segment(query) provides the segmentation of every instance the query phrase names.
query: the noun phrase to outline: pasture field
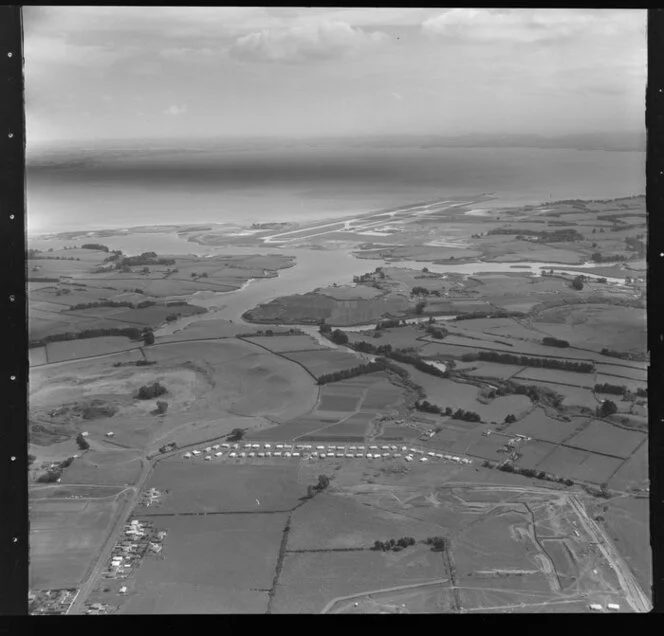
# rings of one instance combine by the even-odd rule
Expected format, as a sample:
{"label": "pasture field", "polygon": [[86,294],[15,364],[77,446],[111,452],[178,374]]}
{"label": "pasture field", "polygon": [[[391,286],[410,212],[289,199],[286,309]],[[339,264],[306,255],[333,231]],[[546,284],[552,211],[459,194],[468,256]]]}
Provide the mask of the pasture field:
{"label": "pasture field", "polygon": [[[281,357],[273,355],[254,345],[238,340],[223,340],[218,342],[197,342],[175,343],[146,350],[147,359],[160,362],[154,369],[159,369],[162,364],[182,366],[184,361],[193,360],[188,364],[196,373],[193,390],[206,392],[207,399],[201,402],[200,397],[196,401],[194,412],[204,409],[212,416],[214,409],[225,410],[236,415],[267,415],[284,421],[310,411],[315,405],[318,392],[310,375],[303,369]],[[168,420],[172,406],[169,406]]]}
{"label": "pasture field", "polygon": [[361,408],[365,410],[382,410],[396,405],[400,403],[404,396],[404,390],[392,384],[387,380],[383,380],[372,385],[367,389],[362,403]]}
{"label": "pasture field", "polygon": [[609,487],[626,490],[633,488],[640,488],[649,487],[649,469],[648,446],[648,439],[636,451],[618,470],[611,478],[609,482]]}
{"label": "pasture field", "polygon": [[90,449],[75,460],[71,466],[64,471],[62,478],[62,484],[78,484],[83,483],[88,484],[111,485],[116,484],[124,486],[134,484],[139,479],[142,468],[142,460],[141,453],[136,450],[117,449],[105,451]]}
{"label": "pasture field", "polygon": [[645,593],[652,597],[652,557],[650,527],[650,511],[648,498],[623,497],[610,499],[603,507],[601,514],[605,520],[602,524],[641,585]]}
{"label": "pasture field", "polygon": [[288,514],[254,515],[249,514],[235,515],[221,515],[160,517],[155,520],[155,525],[168,531],[161,558],[146,558],[135,576],[132,592],[120,613],[126,614],[157,613],[266,613],[268,598],[267,591],[272,585],[283,531]]}
{"label": "pasture field", "polygon": [[[347,332],[350,342],[354,342],[365,341],[376,346],[380,346],[390,344],[394,348],[419,348],[427,344],[417,339],[426,335],[425,331],[413,325],[408,325],[395,328],[381,329],[377,332],[370,330],[359,332]],[[377,338],[372,337],[374,333],[379,333],[381,337]]]}
{"label": "pasture field", "polygon": [[70,587],[77,587],[92,561],[99,553],[109,527],[119,506],[119,500],[113,495],[101,500],[59,500],[53,499],[33,500],[30,506],[30,589],[48,589]]}
{"label": "pasture field", "polygon": [[276,427],[249,433],[247,439],[259,441],[290,441],[295,440],[333,424],[337,423],[341,417],[328,414],[326,415],[315,412],[298,417]]}
{"label": "pasture field", "polygon": [[469,455],[495,461],[502,461],[507,456],[504,452],[505,445],[510,438],[497,434],[492,434],[491,436],[483,437],[476,430],[469,438],[476,438],[474,442],[469,445],[464,441]]}
{"label": "pasture field", "polygon": [[306,493],[306,483],[300,483],[296,464],[234,464],[191,460],[187,461],[177,458],[159,461],[146,486],[169,492],[158,509],[159,514],[205,513],[266,512],[287,511],[293,508]]}
{"label": "pasture field", "polygon": [[503,379],[508,379],[525,369],[523,366],[509,365],[490,362],[479,362],[471,364],[473,368],[463,372],[472,376],[492,378]]}
{"label": "pasture field", "polygon": [[518,449],[519,458],[518,465],[522,468],[526,468],[535,469],[556,447],[553,443],[542,441],[531,440],[521,444]]}
{"label": "pasture field", "polygon": [[514,375],[516,379],[531,380],[541,382],[553,383],[552,389],[557,390],[554,385],[559,384],[565,384],[577,387],[592,389],[595,384],[595,377],[593,373],[578,373],[556,369],[552,369],[532,367],[528,367]]}
{"label": "pasture field", "polygon": [[382,589],[406,585],[416,585],[425,581],[447,579],[441,557],[424,547],[414,547],[395,555],[372,551],[331,553],[327,552],[287,553],[274,601],[274,613],[319,613],[335,598],[356,595],[363,595]]}
{"label": "pasture field", "polygon": [[554,391],[563,396],[563,406],[568,407],[579,406],[588,408],[593,411],[600,404],[591,389],[564,384],[556,384],[531,380],[522,377],[520,378],[513,378],[518,384],[539,386]]}
{"label": "pasture field", "polygon": [[[597,384],[602,384],[606,383],[615,385],[624,386],[629,390],[634,392],[638,389],[647,389],[647,379],[637,380],[631,378],[617,377],[614,375],[608,375],[597,373],[595,376],[595,380]],[[605,395],[605,397],[609,398],[613,397],[610,395]],[[600,397],[604,394],[597,394]],[[620,396],[612,396],[615,397],[620,398]]]}
{"label": "pasture field", "polygon": [[46,347],[42,346],[43,347],[38,347],[30,348],[28,351],[29,366],[31,367],[46,364],[48,360],[47,361]]}
{"label": "pasture field", "polygon": [[329,350],[329,347],[320,344],[312,337],[308,335],[291,335],[289,336],[265,336],[250,338],[246,338],[246,340],[253,343],[264,347],[276,353],[287,352],[315,350]]}
{"label": "pasture field", "polygon": [[597,484],[601,484],[608,481],[611,476],[619,467],[623,463],[622,459],[559,446],[538,465],[537,469],[562,477],[569,478],[575,481],[583,481]]}
{"label": "pasture field", "polygon": [[642,353],[646,350],[646,313],[643,309],[601,304],[585,304],[587,305],[566,306],[547,309],[536,315],[533,320],[537,327],[549,335],[567,340],[572,343],[596,350],[606,347],[620,351]]}
{"label": "pasture field", "polygon": [[358,366],[362,362],[357,356],[343,351],[327,349],[321,349],[321,351],[309,351],[288,353],[284,357],[299,363],[317,377],[324,374],[351,368]]}
{"label": "pasture field", "polygon": [[566,442],[566,444],[594,452],[603,453],[625,458],[629,457],[636,448],[646,439],[647,435],[641,432],[626,430],[599,420],[595,420]]}
{"label": "pasture field", "polygon": [[531,437],[537,440],[542,440],[557,443],[561,442],[578,430],[585,420],[573,419],[569,422],[564,421],[551,418],[547,416],[543,409],[537,407],[523,419],[508,426],[505,432],[511,435],[518,433]]}
{"label": "pasture field", "polygon": [[382,432],[376,439],[376,441],[391,441],[412,440],[418,437],[418,432],[409,427],[389,424],[382,425]]}
{"label": "pasture field", "polygon": [[454,358],[459,358],[464,355],[472,352],[472,350],[467,347],[463,347],[456,345],[445,344],[445,341],[435,341],[426,339],[424,346],[417,351],[420,355],[431,358],[443,357]]}
{"label": "pasture field", "polygon": [[[318,390],[311,376],[295,364],[248,343],[234,339],[216,342],[190,342],[156,346],[146,352],[148,359],[158,364],[147,367],[113,367],[114,362],[136,360],[140,352],[130,351],[109,356],[100,360],[82,359],[62,365],[37,367],[32,370],[30,392],[31,410],[35,415],[48,413],[51,409],[94,399],[108,403],[117,409],[112,419],[91,420],[84,425],[93,437],[101,437],[109,430],[115,431],[117,443],[140,449],[184,427],[192,428],[196,422],[219,422],[217,436],[229,431],[224,426],[232,426],[237,416],[265,416],[287,420],[310,411],[316,405]],[[158,381],[168,390],[161,399],[168,402],[168,412],[157,419],[153,413],[156,400],[138,400],[134,398],[140,387]]]}
{"label": "pasture field", "polygon": [[47,343],[46,347],[46,351],[49,363],[60,362],[82,358],[119,352],[132,349],[138,349],[142,346],[142,342],[133,341],[126,337],[114,336],[103,337]]}
{"label": "pasture field", "polygon": [[359,412],[337,424],[334,424],[322,430],[317,434],[323,434],[327,436],[336,436],[340,438],[344,438],[348,436],[353,437],[357,437],[364,439],[369,424],[374,417],[374,413]]}
{"label": "pasture field", "polygon": [[317,289],[316,293],[332,297],[336,300],[346,300],[361,299],[366,300],[375,298],[385,293],[371,286],[358,284],[354,286],[347,285],[339,286],[334,286]]}
{"label": "pasture field", "polygon": [[[621,364],[615,364],[603,363],[597,364],[597,373],[600,374],[610,376],[619,376],[622,378],[628,378],[636,381],[647,382],[647,363],[641,363],[640,369],[632,365],[639,364],[632,361],[623,361],[629,364],[629,366],[623,365],[621,360]],[[621,384],[621,382],[616,378],[613,383],[616,384]]]}
{"label": "pasture field", "polygon": [[322,393],[317,409],[320,411],[341,412],[353,412],[357,410],[360,402],[360,396],[354,395],[345,395],[342,393],[332,393],[328,391]]}
{"label": "pasture field", "polygon": [[246,325],[231,323],[225,320],[203,317],[198,321],[188,325],[172,334],[160,336],[158,341],[162,343],[223,338],[231,338],[239,334],[251,332],[252,328]]}

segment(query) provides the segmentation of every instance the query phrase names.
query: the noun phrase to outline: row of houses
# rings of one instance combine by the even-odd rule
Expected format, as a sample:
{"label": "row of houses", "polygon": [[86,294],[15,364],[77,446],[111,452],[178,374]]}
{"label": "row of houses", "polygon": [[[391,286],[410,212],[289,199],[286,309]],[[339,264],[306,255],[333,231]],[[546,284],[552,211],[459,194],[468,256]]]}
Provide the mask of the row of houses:
{"label": "row of houses", "polygon": [[471,459],[454,455],[433,452],[414,447],[391,445],[359,445],[355,444],[335,445],[289,444],[277,443],[248,444],[242,445],[242,450],[238,444],[220,444],[202,449],[184,453],[183,459],[201,458],[205,461],[211,461],[215,458],[227,457],[232,459],[257,458],[291,458],[316,459],[338,458],[355,459],[396,459],[401,458],[409,462],[415,459],[425,462],[437,459],[467,464],[473,463]]}
{"label": "row of houses", "polygon": [[147,554],[157,554],[161,552],[166,535],[166,531],[156,531],[151,522],[134,519],[124,526],[123,537],[113,548],[107,569],[103,574],[104,578],[125,579],[130,576],[139,565],[143,557]]}

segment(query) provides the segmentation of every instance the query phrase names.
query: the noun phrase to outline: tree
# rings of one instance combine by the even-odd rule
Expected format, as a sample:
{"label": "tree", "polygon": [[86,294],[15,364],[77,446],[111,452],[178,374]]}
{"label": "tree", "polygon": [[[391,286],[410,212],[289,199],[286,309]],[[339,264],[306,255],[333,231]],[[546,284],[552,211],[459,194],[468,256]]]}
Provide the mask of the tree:
{"label": "tree", "polygon": [[79,433],[76,438],[76,442],[78,446],[81,450],[86,450],[90,448],[89,444],[85,438],[82,433]]}
{"label": "tree", "polygon": [[613,401],[609,400],[604,400],[601,405],[598,409],[598,413],[600,417],[607,417],[617,412],[617,406]]}
{"label": "tree", "polygon": [[318,490],[322,490],[326,489],[329,485],[330,481],[329,477],[325,475],[319,475],[318,480]]}
{"label": "tree", "polygon": [[236,429],[233,429],[228,437],[229,441],[235,442],[240,440],[244,438],[245,432],[243,429],[239,428],[234,428]]}
{"label": "tree", "polygon": [[143,338],[144,344],[148,346],[154,344],[155,340],[154,333],[150,330],[146,330],[143,335]]}
{"label": "tree", "polygon": [[571,284],[572,288],[578,291],[582,290],[584,286],[583,281],[583,277],[580,275],[574,278]]}
{"label": "tree", "polygon": [[516,418],[515,415],[511,414],[508,414],[505,418],[504,423],[506,424],[510,424],[516,422]]}
{"label": "tree", "polygon": [[421,301],[416,304],[414,310],[417,315],[421,315],[423,313],[424,309],[426,306],[426,301]]}
{"label": "tree", "polygon": [[331,340],[337,344],[344,345],[348,343],[348,336],[342,331],[336,328],[331,334]]}
{"label": "tree", "polygon": [[156,407],[157,414],[162,415],[166,413],[168,408],[168,403],[164,401],[157,401],[156,405],[157,409]]}

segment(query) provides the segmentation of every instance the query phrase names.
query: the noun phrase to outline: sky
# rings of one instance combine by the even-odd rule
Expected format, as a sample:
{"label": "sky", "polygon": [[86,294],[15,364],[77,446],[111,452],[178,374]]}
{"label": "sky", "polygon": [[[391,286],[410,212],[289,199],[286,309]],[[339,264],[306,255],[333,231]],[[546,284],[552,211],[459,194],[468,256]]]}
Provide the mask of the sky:
{"label": "sky", "polygon": [[540,134],[550,136],[593,132],[641,132],[644,128],[646,72],[646,10],[600,9],[471,9],[176,7],[27,7],[23,11],[27,130],[28,144],[69,141],[84,142],[104,139],[238,137],[277,137],[294,138],[374,135]]}

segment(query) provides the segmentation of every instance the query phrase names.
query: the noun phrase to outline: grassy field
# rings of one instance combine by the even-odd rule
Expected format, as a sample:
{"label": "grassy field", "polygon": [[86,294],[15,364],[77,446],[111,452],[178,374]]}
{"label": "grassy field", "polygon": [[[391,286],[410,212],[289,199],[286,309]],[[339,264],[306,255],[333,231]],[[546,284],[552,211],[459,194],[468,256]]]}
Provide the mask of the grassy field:
{"label": "grassy field", "polygon": [[84,453],[63,473],[62,484],[107,484],[130,485],[135,483],[141,474],[142,460],[140,452],[135,450],[117,449],[105,451],[90,450]]}
{"label": "grassy field", "polygon": [[565,384],[577,387],[592,389],[595,384],[595,377],[593,373],[579,373],[555,369],[529,367],[515,374],[515,379],[526,380],[531,380],[539,382],[546,382],[551,383],[554,391],[557,384]]}
{"label": "grassy field", "polygon": [[60,362],[80,358],[119,352],[131,349],[138,349],[143,343],[132,341],[128,338],[116,336],[103,337],[77,340],[47,343],[46,347],[46,351],[49,363]]}
{"label": "grassy field", "polygon": [[231,515],[199,517],[167,517],[158,519],[158,526],[168,532],[161,558],[147,558],[138,570],[131,594],[120,612],[124,614],[163,613],[167,614],[186,613],[266,613],[268,596],[266,592],[272,585],[282,534],[287,518],[287,514],[259,515]]}
{"label": "grassy field", "polygon": [[271,351],[279,353],[286,352],[316,350],[329,350],[329,347],[320,344],[312,337],[308,335],[293,335],[289,336],[270,336],[247,338],[248,341],[267,348]]}
{"label": "grassy field", "polygon": [[644,591],[652,597],[652,586],[653,582],[652,567],[652,557],[650,527],[649,500],[645,498],[630,498],[615,498],[606,503],[601,513],[605,520],[603,525],[640,583]]}
{"label": "grassy field", "polygon": [[355,367],[364,362],[353,354],[343,351],[327,349],[323,349],[319,351],[309,351],[288,353],[285,357],[301,364],[317,377],[323,374]]}
{"label": "grassy field", "polygon": [[[150,367],[113,366],[116,362],[134,360],[139,352],[133,351],[109,356],[99,360],[80,360],[69,363],[64,367],[36,367],[31,374],[31,414],[48,418],[52,409],[67,405],[73,406],[92,400],[100,400],[116,410],[114,416],[85,421],[85,428],[93,438],[100,439],[110,430],[114,432],[116,443],[135,448],[146,448],[176,431],[183,432],[216,424],[216,436],[229,432],[236,424],[237,416],[265,416],[287,420],[309,412],[316,405],[318,390],[311,376],[297,365],[251,344],[234,339],[216,342],[178,343],[154,347],[145,351],[148,359],[157,363]],[[159,381],[168,391],[160,398],[168,403],[168,413],[158,418],[152,413],[157,400],[137,400],[135,396],[139,387]],[[48,420],[50,426],[58,425],[60,419]]]}
{"label": "grassy field", "polygon": [[538,314],[534,319],[537,327],[549,335],[567,340],[571,343],[597,350],[606,347],[620,351],[631,352],[643,354],[646,349],[646,312],[642,309],[600,304],[589,304],[549,309]]}
{"label": "grassy field", "polygon": [[35,500],[30,507],[30,589],[46,589],[72,587],[77,587],[93,559],[97,556],[118,506],[115,496],[111,495],[104,500]]}
{"label": "grassy field", "polygon": [[537,408],[521,420],[512,424],[506,429],[506,433],[511,434],[519,433],[537,439],[557,443],[562,441],[573,434],[581,425],[585,423],[585,420],[573,419],[569,422],[553,419],[547,416],[541,408]]}
{"label": "grassy field", "polygon": [[360,401],[358,396],[339,394],[340,393],[334,394],[328,391],[322,394],[317,408],[320,411],[343,412],[353,412],[357,410]]}
{"label": "grassy field", "polygon": [[29,367],[42,365],[47,363],[46,347],[36,347],[28,350]]}
{"label": "grassy field", "polygon": [[609,482],[610,487],[619,489],[640,488],[648,487],[649,478],[648,440],[627,460],[611,478]]}
{"label": "grassy field", "polygon": [[569,445],[595,452],[604,453],[626,458],[647,438],[646,434],[627,430],[613,426],[605,422],[597,420],[592,422],[580,432],[565,442]]}
{"label": "grassy field", "polygon": [[621,465],[624,460],[560,446],[549,455],[538,465],[537,469],[562,477],[599,484],[606,482]]}
{"label": "grassy field", "polygon": [[262,512],[284,511],[293,508],[306,492],[306,483],[300,483],[296,464],[266,465],[234,465],[226,463],[196,462],[175,459],[159,462],[146,486],[169,491],[158,512],[178,514],[189,512],[201,513]]}

